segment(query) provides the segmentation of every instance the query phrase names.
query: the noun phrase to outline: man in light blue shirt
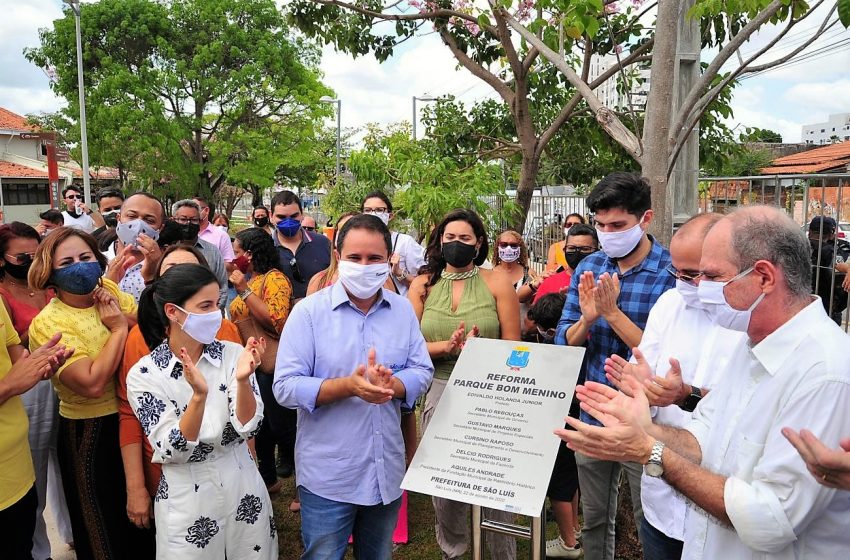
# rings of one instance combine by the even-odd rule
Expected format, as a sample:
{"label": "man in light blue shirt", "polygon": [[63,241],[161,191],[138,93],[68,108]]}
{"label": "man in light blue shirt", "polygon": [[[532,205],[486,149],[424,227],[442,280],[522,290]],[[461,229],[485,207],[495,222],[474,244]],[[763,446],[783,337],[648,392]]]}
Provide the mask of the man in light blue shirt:
{"label": "man in light blue shirt", "polygon": [[391,560],[392,536],[402,492],[400,486],[405,470],[405,452],[400,425],[400,404],[411,407],[432,381],[433,367],[411,304],[406,299],[382,288],[389,275],[390,232],[380,219],[366,214],[352,217],[337,235],[336,255],[339,262],[339,282],[299,302],[292,310],[281,336],[273,385],[275,397],[284,406],[298,409],[298,430],[295,459],[302,518],[303,559],[342,559],[349,535],[354,534],[356,558]]}

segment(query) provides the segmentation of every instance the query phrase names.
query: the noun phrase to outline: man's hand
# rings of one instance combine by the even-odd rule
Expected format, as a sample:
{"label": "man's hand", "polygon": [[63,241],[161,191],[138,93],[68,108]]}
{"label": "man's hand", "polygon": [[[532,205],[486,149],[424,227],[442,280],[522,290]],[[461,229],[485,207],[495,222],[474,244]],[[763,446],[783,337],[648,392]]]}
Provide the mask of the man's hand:
{"label": "man's hand", "polygon": [[137,249],[143,257],[143,263],[140,272],[145,282],[151,282],[155,278],[157,271],[157,266],[162,256],[162,252],[157,242],[146,234],[142,233],[137,238],[136,245]]}
{"label": "man's hand", "polygon": [[394,252],[390,257],[389,262],[391,266],[391,273],[398,278],[402,276],[405,272],[400,265],[400,254]]}
{"label": "man's hand", "polygon": [[[369,352],[368,357],[368,367],[361,364],[355,370],[350,377],[351,383],[351,394],[358,397],[367,402],[374,404],[382,404],[388,402],[393,399],[395,392],[386,386],[391,383],[392,371],[382,366],[378,366],[376,362],[376,352],[373,347]],[[389,380],[385,379],[387,377],[385,369],[389,371]]]}
{"label": "man's hand", "polygon": [[646,432],[652,425],[649,409],[649,404],[639,383],[633,378],[627,377],[624,381],[636,397],[630,397],[606,385],[590,382],[576,388],[576,394],[583,410],[602,423],[604,427],[592,426],[573,418],[567,417],[566,422],[576,430],[557,429],[554,433],[566,442],[569,448],[584,454],[601,460],[622,461],[632,461],[644,464],[648,461],[655,439]]}
{"label": "man's hand", "polygon": [[635,378],[641,383],[652,380],[656,373],[650,367],[641,351],[636,346],[633,350],[633,355],[638,363],[634,364],[615,354],[606,359],[604,366],[606,377],[615,387],[629,396],[633,396],[629,389],[629,386],[623,382],[623,378],[627,376]]}
{"label": "man's hand", "polygon": [[644,386],[649,403],[654,406],[667,406],[677,404],[684,401],[690,391],[684,383],[682,378],[681,367],[678,361],[674,358],[670,358],[670,369],[665,377],[653,376],[651,380],[645,381]]}
{"label": "man's hand", "polygon": [[585,271],[580,278],[578,288],[579,304],[582,317],[588,325],[591,325],[599,318],[600,314],[597,309],[594,296],[595,282],[593,273],[590,271]]}
{"label": "man's hand", "polygon": [[805,462],[809,471],[817,480],[821,484],[828,487],[845,490],[850,490],[850,438],[843,439],[840,443],[841,449],[835,450],[829,449],[808,430],[803,429],[798,433],[787,427],[782,429],[782,433],[796,449]]}
{"label": "man's hand", "polygon": [[616,273],[612,275],[604,273],[600,276],[595,288],[592,292],[596,310],[602,317],[608,320],[615,314],[619,312],[618,301],[620,290],[619,276]]}

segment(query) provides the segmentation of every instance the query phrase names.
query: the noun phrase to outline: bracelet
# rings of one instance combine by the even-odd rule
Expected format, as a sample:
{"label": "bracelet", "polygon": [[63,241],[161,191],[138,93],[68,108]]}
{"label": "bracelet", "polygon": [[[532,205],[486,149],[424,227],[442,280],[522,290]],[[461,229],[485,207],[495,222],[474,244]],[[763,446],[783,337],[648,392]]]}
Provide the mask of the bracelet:
{"label": "bracelet", "polygon": [[239,294],[239,296],[244,302],[247,298],[247,297],[254,293],[252,291],[250,288],[246,288],[244,291]]}

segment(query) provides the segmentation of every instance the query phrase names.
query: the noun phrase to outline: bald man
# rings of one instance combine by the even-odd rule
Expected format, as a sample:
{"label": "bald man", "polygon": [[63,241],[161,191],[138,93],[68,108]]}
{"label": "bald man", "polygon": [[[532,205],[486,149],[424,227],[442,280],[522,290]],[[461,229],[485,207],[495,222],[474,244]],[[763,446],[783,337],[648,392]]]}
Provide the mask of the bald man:
{"label": "bald man", "polygon": [[[698,298],[699,272],[704,240],[710,229],[724,216],[714,213],[696,215],[680,227],[673,237],[670,246],[672,265],[667,271],[676,278],[676,289],[665,292],[651,310],[641,343],[635,351],[630,363],[615,354],[606,363],[607,378],[616,386],[628,391],[622,380],[623,375],[634,376],[647,385],[647,395],[655,422],[677,427],[685,426],[699,402],[717,383],[730,349],[745,342],[745,335],[716,325],[706,308]],[[687,505],[685,499],[663,480],[644,473],[641,479],[641,496],[644,518],[639,530],[645,560],[681,558]]]}
{"label": "bald man", "polygon": [[684,429],[652,422],[643,387],[632,378],[623,378],[634,398],[598,383],[576,388],[579,401],[604,427],[590,426],[572,418],[567,420],[576,431],[555,430],[578,451],[605,460],[641,462],[647,475],[661,478],[690,501],[685,523],[683,559],[754,559],[844,558],[850,548],[850,533],[847,529],[850,507],[846,492],[819,484],[809,473],[803,459],[782,435],[781,428],[807,426],[830,447],[836,447],[850,430],[850,415],[844,413],[850,401],[850,366],[845,357],[850,338],[828,317],[819,299],[810,294],[811,271],[809,242],[797,224],[776,207],[758,206],[740,209],[714,225],[706,237],[700,261],[699,297],[716,324],[746,333],[748,343],[722,349],[727,355],[721,383],[702,400]]}

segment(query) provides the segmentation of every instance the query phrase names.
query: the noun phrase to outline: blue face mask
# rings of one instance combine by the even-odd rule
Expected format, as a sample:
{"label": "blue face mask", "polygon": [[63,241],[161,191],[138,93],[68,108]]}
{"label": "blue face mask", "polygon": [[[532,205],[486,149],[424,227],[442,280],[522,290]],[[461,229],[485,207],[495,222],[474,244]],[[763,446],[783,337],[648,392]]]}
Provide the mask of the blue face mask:
{"label": "blue face mask", "polygon": [[88,262],[76,262],[63,268],[54,270],[51,274],[49,282],[61,291],[76,295],[85,295],[91,293],[98,285],[100,279],[103,274],[103,270],[97,261],[90,261]]}
{"label": "blue face mask", "polygon": [[277,227],[278,231],[285,237],[293,237],[297,234],[301,227],[301,222],[294,218],[289,217],[278,222]]}

